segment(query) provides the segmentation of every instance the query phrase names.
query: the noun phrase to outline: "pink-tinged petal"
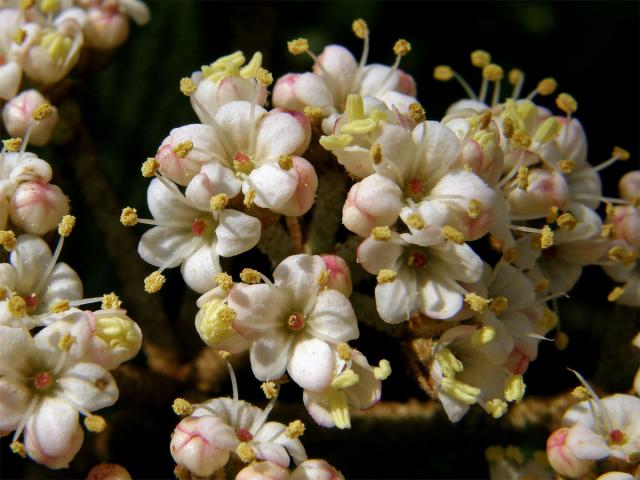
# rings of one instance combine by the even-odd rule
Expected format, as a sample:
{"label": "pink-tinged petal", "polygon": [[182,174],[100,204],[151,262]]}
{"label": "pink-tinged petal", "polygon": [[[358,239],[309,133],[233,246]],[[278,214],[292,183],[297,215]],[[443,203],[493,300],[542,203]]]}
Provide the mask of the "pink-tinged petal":
{"label": "pink-tinged petal", "polygon": [[0,377],[0,437],[16,429],[20,423],[29,406],[33,395],[30,389],[22,382],[14,380],[9,377]]}
{"label": "pink-tinged petal", "polygon": [[150,211],[154,219],[159,220],[187,222],[191,222],[203,213],[191,207],[180,200],[181,195],[178,188],[171,182],[167,180],[164,184],[160,179],[154,178],[149,185],[147,192],[147,203]]}
{"label": "pink-tinged petal", "polygon": [[565,427],[553,432],[548,439],[546,446],[547,457],[552,468],[558,473],[569,478],[580,478],[590,472],[594,466],[594,462],[587,460],[579,459],[571,449],[567,446],[567,439],[570,429]]}
{"label": "pink-tinged petal", "polygon": [[288,73],[277,80],[272,93],[272,102],[274,107],[298,110],[303,110],[305,106],[300,100],[296,98],[294,88],[295,83],[300,74]]}
{"label": "pink-tinged petal", "polygon": [[221,270],[215,242],[211,244],[205,242],[181,264],[181,273],[185,282],[190,288],[198,293],[203,293],[209,290],[215,286],[215,277]]}
{"label": "pink-tinged petal", "polygon": [[339,163],[344,166],[348,173],[354,177],[361,179],[375,173],[374,165],[373,165],[371,153],[367,148],[355,145],[351,145],[334,152]]}
{"label": "pink-tinged petal", "polygon": [[239,443],[233,428],[214,415],[206,415],[199,417],[188,417],[184,419],[177,425],[172,437],[170,447],[171,455],[176,462],[198,476],[208,477],[228,462],[230,453]]}
{"label": "pink-tinged petal", "polygon": [[28,367],[34,353],[33,341],[28,332],[21,328],[16,328],[0,325],[0,375],[9,375],[15,370],[21,373]]}
{"label": "pink-tinged petal", "polygon": [[318,281],[320,275],[325,269],[323,260],[320,256],[304,254],[293,255],[288,257],[279,264],[274,271],[273,275],[276,285],[280,288],[286,289],[289,296],[292,307],[303,311],[316,292],[319,288]]}
{"label": "pink-tinged petal", "polygon": [[[266,110],[259,106],[252,107],[251,103],[246,101],[234,101],[221,106],[215,116],[215,120],[218,125],[226,137],[227,153],[232,156],[236,151],[248,151],[250,132],[255,129],[260,118],[266,114]],[[253,120],[251,117],[251,111],[253,107],[254,111]]]}
{"label": "pink-tinged petal", "polygon": [[64,392],[65,396],[71,400],[74,404],[88,411],[93,411],[113,405],[117,400],[119,395],[118,388],[113,377],[103,368],[97,364],[89,363],[79,363],[66,370],[57,383]]}
{"label": "pink-tinged petal", "polygon": [[290,462],[290,458],[286,450],[283,446],[272,443],[265,443],[253,442],[252,446],[257,458],[271,462],[282,467],[288,467]]}
{"label": "pink-tinged petal", "polygon": [[291,474],[290,480],[344,480],[343,475],[328,463],[324,460],[318,459],[310,459],[299,465]]}
{"label": "pink-tinged petal", "polygon": [[277,165],[263,165],[253,170],[249,175],[249,179],[243,183],[242,189],[244,194],[247,195],[251,187],[255,190],[255,196],[254,203],[260,207],[269,209],[278,212],[295,193],[298,183],[297,173],[295,169],[285,170]]}
{"label": "pink-tinged petal", "polygon": [[29,419],[25,431],[25,446],[28,455],[37,462],[53,469],[66,468],[81,447],[84,437],[84,433],[78,422],[78,412],[65,401],[52,397],[44,397],[33,416]]}
{"label": "pink-tinged petal", "polygon": [[215,195],[222,193],[226,194],[230,199],[236,196],[241,190],[241,183],[236,177],[234,172],[216,162],[203,166],[199,173],[190,181],[185,192],[186,197],[192,202],[194,206],[203,211],[208,211],[210,208],[210,198]]}
{"label": "pink-tinged petal", "polygon": [[301,157],[296,157],[292,158],[297,177],[297,186],[292,196],[279,210],[280,213],[289,216],[300,216],[306,213],[313,206],[318,185],[318,179],[314,167],[308,161]]}
{"label": "pink-tinged petal", "polygon": [[440,319],[449,319],[458,313],[461,309],[463,305],[463,298],[454,281],[436,274],[431,274],[428,272],[421,272],[418,277],[418,293],[420,301],[420,311],[431,318]]}
{"label": "pink-tinged petal", "polygon": [[566,438],[566,445],[577,458],[583,460],[599,460],[608,457],[611,451],[605,440],[590,429],[580,424],[577,424],[569,429]]}
{"label": "pink-tinged petal", "polygon": [[334,427],[335,424],[324,392],[312,392],[304,389],[303,394],[303,402],[309,414],[317,424],[323,427],[330,428]]}
{"label": "pink-tinged petal", "polygon": [[[29,144],[41,146],[48,143],[59,118],[57,107],[52,106],[52,113],[44,120],[34,123],[32,116],[35,110],[42,105],[49,101],[36,90],[28,90],[22,92],[5,104],[2,113],[2,118],[6,129],[10,136],[24,138],[28,129],[30,131]],[[0,67],[0,89],[2,89],[3,77],[8,71],[17,66],[13,61]]]}
{"label": "pink-tinged petal", "polygon": [[276,291],[266,284],[247,285],[243,284],[235,284],[228,295],[228,306],[236,312],[236,318],[233,324],[234,329],[247,338],[252,339],[263,337],[263,333],[274,328],[279,320],[284,327],[286,309]]}
{"label": "pink-tinged petal", "polygon": [[393,282],[379,283],[375,289],[376,307],[380,316],[385,322],[395,324],[403,322],[408,320],[410,316],[416,313],[418,307],[417,288],[415,274],[407,268],[400,268],[397,272],[396,278]]}
{"label": "pink-tinged petal", "polygon": [[329,277],[325,286],[328,288],[336,290],[340,292],[347,297],[349,297],[352,291],[351,273],[345,260],[341,256],[326,254],[320,255],[325,263],[325,267],[329,274]]}
{"label": "pink-tinged petal", "polygon": [[215,229],[217,240],[216,250],[219,255],[225,257],[231,257],[247,251],[254,247],[258,243],[261,233],[261,226],[260,221],[256,218],[235,210],[225,209],[220,214],[218,227]]}
{"label": "pink-tinged petal", "polygon": [[244,468],[236,475],[235,480],[289,480],[290,477],[289,470],[269,461],[264,461],[262,462],[254,463]]}
{"label": "pink-tinged petal", "polygon": [[329,346],[325,341],[305,336],[296,341],[288,363],[287,370],[292,380],[305,390],[316,391],[321,391],[328,387],[332,381],[335,367],[335,356]]}
{"label": "pink-tinged petal", "polygon": [[143,260],[148,263],[155,266],[165,266],[165,268],[173,268],[179,266],[184,260],[184,256],[177,256],[176,253],[180,248],[188,244],[194,237],[190,228],[185,228],[163,227],[156,226],[145,232],[141,238],[138,247],[138,253]]}
{"label": "pink-tinged petal", "polygon": [[569,199],[569,188],[563,175],[559,172],[554,171],[552,172],[538,168],[530,170],[529,176],[529,185],[526,191],[517,188],[511,191],[507,197],[511,213],[515,215],[522,215],[543,217],[547,215],[551,207],[565,208]]}
{"label": "pink-tinged petal", "polygon": [[612,424],[612,429],[620,429],[629,432],[630,436],[636,438],[636,441],[640,440],[640,426],[638,420],[638,415],[640,411],[640,398],[631,395],[621,394],[615,394],[602,399],[602,404],[607,411]]}
{"label": "pink-tinged petal", "polygon": [[359,334],[356,316],[350,301],[341,293],[336,290],[328,289],[319,293],[314,306],[307,316],[307,327],[312,335],[317,335],[321,338],[334,340],[337,342],[346,342],[358,338]]}
{"label": "pink-tinged petal", "polygon": [[261,118],[256,134],[256,143],[255,158],[260,163],[267,161],[274,162],[278,160],[281,155],[288,155],[298,151],[300,147],[306,143],[306,133],[303,126],[293,114],[280,110],[276,110],[268,113]]}
{"label": "pink-tinged petal", "polygon": [[4,153],[3,169],[6,175],[11,180],[19,182],[31,181],[47,183],[51,181],[52,177],[52,168],[47,162],[28,152],[21,154],[17,152],[15,153]]}
{"label": "pink-tinged petal", "polygon": [[282,329],[273,329],[262,337],[254,341],[250,351],[250,358],[252,370],[257,379],[264,381],[279,379],[286,372],[291,345],[291,335]]}
{"label": "pink-tinged petal", "polygon": [[308,72],[302,74],[297,77],[293,86],[294,95],[304,106],[333,107],[334,103],[334,99],[333,95],[330,91],[325,80],[319,76],[313,73]]}

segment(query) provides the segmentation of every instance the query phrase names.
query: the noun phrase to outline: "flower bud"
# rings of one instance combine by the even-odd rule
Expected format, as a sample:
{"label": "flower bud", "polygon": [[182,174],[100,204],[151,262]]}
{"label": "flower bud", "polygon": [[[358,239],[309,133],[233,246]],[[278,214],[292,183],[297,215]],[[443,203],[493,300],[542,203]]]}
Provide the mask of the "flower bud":
{"label": "flower bud", "polygon": [[318,459],[309,459],[301,463],[292,473],[291,480],[344,480],[344,476],[328,463],[324,460]]}
{"label": "flower bud", "polygon": [[136,356],[142,345],[142,334],[137,324],[121,311],[104,310],[94,312],[91,320],[93,331],[92,342],[93,346],[92,351],[96,362],[108,370],[112,370],[124,362]]}
{"label": "flower bud", "polygon": [[0,66],[0,99],[9,100],[16,96],[19,88],[22,76],[22,70],[19,64],[15,61],[11,61]]}
{"label": "flower bud", "polygon": [[379,226],[391,225],[395,222],[402,207],[402,193],[399,187],[391,180],[379,174],[374,174],[353,185],[349,192],[343,208],[342,222],[351,231],[363,237],[368,237],[374,227]]}
{"label": "flower bud", "polygon": [[101,8],[89,8],[86,23],[84,29],[85,38],[88,47],[104,50],[113,49],[123,44],[129,36],[129,23],[127,18],[118,11],[117,6],[109,6]]}
{"label": "flower bud", "polygon": [[585,476],[592,468],[595,462],[577,458],[567,445],[566,440],[571,428],[563,427],[553,432],[547,441],[547,457],[552,468],[561,475],[571,478],[579,478]]}
{"label": "flower bud", "polygon": [[636,202],[640,197],[640,170],[637,170],[628,172],[620,178],[619,183],[619,188],[620,194],[622,198],[631,202]]}
{"label": "flower bud", "polygon": [[56,228],[61,218],[69,212],[69,200],[58,186],[46,183],[30,181],[19,185],[11,199],[10,210],[11,220],[18,228],[27,233],[42,235]]}
{"label": "flower bud", "polygon": [[553,172],[537,168],[531,170],[528,177],[528,186],[526,191],[519,188],[516,188],[508,194],[507,198],[511,213],[515,215],[527,215],[543,217],[547,215],[551,207],[557,207],[562,209],[566,206],[569,196],[569,191],[568,186],[564,177],[560,172],[553,171]]}
{"label": "flower bud", "polygon": [[274,107],[298,110],[303,110],[305,106],[295,95],[295,84],[300,74],[290,73],[279,78],[276,83],[273,89],[272,99]]}
{"label": "flower bud", "polygon": [[414,79],[411,75],[407,73],[402,70],[398,70],[399,78],[394,90],[400,93],[413,97],[415,97],[417,93],[416,84]]}
{"label": "flower bud", "polygon": [[323,50],[319,56],[316,64],[314,64],[313,70],[315,74],[323,77],[328,73],[330,81],[336,90],[337,95],[337,99],[345,99],[350,90],[359,65],[349,50],[339,45],[328,45]]}
{"label": "flower bud", "polygon": [[339,291],[347,297],[349,297],[352,291],[352,285],[349,267],[343,258],[337,255],[323,254],[321,256],[324,262],[329,275],[327,279],[326,287],[332,289]]}
{"label": "flower bud", "polygon": [[292,196],[279,210],[280,213],[290,216],[300,216],[307,212],[313,205],[318,185],[318,179],[314,167],[308,161],[301,157],[292,156],[293,166],[297,174],[298,182],[295,190]]}
{"label": "flower bud", "polygon": [[217,417],[212,415],[198,417],[188,417],[184,419],[177,425],[172,437],[170,445],[171,454],[176,463],[184,467],[194,474],[199,476],[206,477],[211,475],[217,470],[225,465],[229,459],[230,452],[239,443],[233,429]]}
{"label": "flower bud", "polygon": [[253,463],[253,464],[246,467],[239,472],[235,478],[235,480],[290,480],[289,470],[274,463],[267,461]]}
{"label": "flower bud", "polygon": [[214,81],[203,76],[201,72],[195,72],[191,78],[197,87],[195,92],[191,97],[191,104],[199,119],[204,123],[209,123],[219,108],[225,104],[234,101],[243,101],[256,102],[257,105],[262,106],[266,103],[267,93],[266,87],[262,85],[258,86],[259,91],[258,96],[256,101],[256,84],[254,80],[235,76],[226,77],[218,82]]}
{"label": "flower bud", "polygon": [[306,151],[309,146],[311,140],[312,134],[311,124],[308,117],[303,113],[299,111],[295,110],[278,108],[275,108],[271,111],[275,111],[289,114],[295,118],[299,125],[303,128],[305,136],[304,139],[292,153],[294,155],[301,155]]}
{"label": "flower bud", "polygon": [[87,475],[86,480],[132,480],[132,478],[126,469],[118,464],[103,463],[92,468]]}
{"label": "flower bud", "polygon": [[3,160],[4,160],[1,170],[4,170],[1,174],[4,178],[8,178],[18,183],[28,181],[36,181],[44,183],[48,183],[52,177],[52,170],[50,165],[45,161],[39,158],[34,154],[30,152],[12,152],[4,154]]}
{"label": "flower bud", "polygon": [[58,120],[58,113],[56,108],[52,107],[53,113],[46,118],[36,123],[33,119],[32,114],[38,106],[49,103],[37,90],[28,90],[23,92],[5,104],[2,114],[4,124],[10,136],[24,138],[28,127],[32,122],[35,123],[31,131],[29,138],[29,143],[40,146],[45,145],[50,139]]}
{"label": "flower bud", "polygon": [[636,208],[632,206],[618,206],[614,208],[613,222],[614,226],[613,233],[613,237],[617,239],[623,240],[631,246],[640,249],[640,211]]}

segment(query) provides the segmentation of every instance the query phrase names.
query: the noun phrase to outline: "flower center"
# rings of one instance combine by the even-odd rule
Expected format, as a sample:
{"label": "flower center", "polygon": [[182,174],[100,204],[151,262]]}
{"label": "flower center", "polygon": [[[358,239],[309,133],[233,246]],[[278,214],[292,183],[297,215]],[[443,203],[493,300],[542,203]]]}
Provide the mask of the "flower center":
{"label": "flower center", "polygon": [[244,428],[241,428],[236,431],[236,435],[238,439],[242,442],[247,442],[252,440],[253,439],[253,435],[248,429]]}
{"label": "flower center", "polygon": [[409,256],[407,261],[408,265],[417,268],[421,268],[425,266],[427,262],[427,257],[423,254],[419,252],[414,252]]}
{"label": "flower center", "polygon": [[42,391],[46,390],[52,386],[53,382],[53,377],[51,373],[47,371],[39,371],[41,372],[36,372],[33,378],[33,385],[37,391]]}
{"label": "flower center", "polygon": [[416,201],[420,201],[424,196],[424,185],[421,179],[415,178],[409,181],[406,185],[405,190],[405,194],[412,199]]}
{"label": "flower center", "polygon": [[34,312],[37,308],[38,304],[38,298],[36,294],[34,293],[29,294],[31,295],[23,296],[23,298],[25,301],[28,312],[30,313]]}
{"label": "flower center", "polygon": [[299,331],[303,329],[305,325],[305,318],[303,314],[299,312],[293,312],[289,317],[287,321],[287,325],[289,329],[295,332]]}
{"label": "flower center", "polygon": [[246,151],[239,150],[234,153],[233,158],[233,166],[236,171],[240,173],[249,174],[253,169],[253,162],[251,157]]}
{"label": "flower center", "polygon": [[197,219],[193,221],[191,228],[193,234],[197,236],[202,236],[204,233],[206,229],[207,225],[204,219]]}
{"label": "flower center", "polygon": [[624,432],[619,429],[615,429],[610,432],[609,437],[610,435],[610,443],[611,443],[619,445],[626,443],[626,436]]}

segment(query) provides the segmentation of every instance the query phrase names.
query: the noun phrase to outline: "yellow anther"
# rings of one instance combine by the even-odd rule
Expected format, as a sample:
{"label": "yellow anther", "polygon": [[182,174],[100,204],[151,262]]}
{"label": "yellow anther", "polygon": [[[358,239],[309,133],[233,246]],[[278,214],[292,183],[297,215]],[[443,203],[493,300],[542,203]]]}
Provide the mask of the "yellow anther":
{"label": "yellow anther", "polygon": [[433,76],[436,80],[441,81],[447,81],[451,80],[454,76],[454,72],[449,65],[439,65],[434,68]]}
{"label": "yellow anther", "polygon": [[274,382],[270,381],[266,381],[261,384],[261,388],[264,394],[267,399],[272,399],[276,396],[278,391]]}
{"label": "yellow anther", "polygon": [[298,38],[287,42],[287,46],[290,53],[294,55],[298,55],[307,52],[309,49],[309,44],[307,38]]}
{"label": "yellow anther", "polygon": [[609,302],[614,302],[620,298],[625,292],[625,291],[622,287],[618,286],[617,286],[608,294],[607,298]]}
{"label": "yellow anther", "polygon": [[617,245],[608,250],[608,257],[612,260],[622,263],[624,266],[628,266],[634,263],[637,257],[636,253],[631,250],[622,247]]}
{"label": "yellow anther", "polygon": [[529,169],[525,166],[521,166],[518,171],[515,182],[518,188],[525,191],[528,189],[529,183]]}
{"label": "yellow anther", "polygon": [[415,102],[409,105],[409,118],[416,124],[423,123],[426,119],[426,113],[423,107],[419,103]]}
{"label": "yellow anther", "polygon": [[353,136],[345,133],[344,134],[325,136],[324,135],[320,137],[319,142],[323,148],[327,150],[331,150],[344,148],[350,145],[353,140]]}
{"label": "yellow anther", "polygon": [[543,311],[543,327],[545,331],[551,330],[557,326],[558,322],[558,318],[556,313],[552,310],[546,307],[545,307]]}
{"label": "yellow anther", "polygon": [[231,353],[227,351],[223,350],[217,350],[218,355],[224,360],[227,360],[231,355]]}
{"label": "yellow anther", "polygon": [[468,206],[467,211],[468,214],[471,219],[477,219],[479,216],[481,212],[482,208],[482,204],[480,200],[476,199],[471,199],[469,202]]}
{"label": "yellow anther", "polygon": [[424,220],[417,214],[413,213],[408,216],[406,221],[405,223],[410,227],[417,230],[423,229],[425,227],[425,223]]}
{"label": "yellow anther", "polygon": [[503,121],[503,126],[505,137],[508,139],[512,138],[513,135],[515,131],[515,125],[513,119],[510,117],[506,117]]}
{"label": "yellow anther", "polygon": [[344,429],[351,428],[349,409],[346,395],[344,392],[337,390],[331,390],[327,395],[329,406],[333,421],[338,429]]}
{"label": "yellow anther", "polygon": [[364,134],[372,132],[378,125],[378,121],[373,118],[365,118],[363,119],[353,120],[343,125],[340,129],[341,133],[346,134]]}
{"label": "yellow anther", "polygon": [[564,160],[560,160],[558,164],[558,165],[560,169],[563,174],[569,174],[573,171],[575,167],[575,162],[572,160],[566,159]]}
{"label": "yellow anther", "polygon": [[347,369],[338,375],[334,377],[331,383],[331,388],[336,390],[340,390],[349,388],[355,385],[359,382],[359,375],[355,373],[352,369]]}
{"label": "yellow anther", "polygon": [[372,160],[375,165],[379,165],[382,161],[383,160],[382,153],[382,149],[380,144],[376,143],[371,147],[370,152]]}
{"label": "yellow anther", "polygon": [[541,279],[535,283],[534,287],[535,293],[539,293],[543,292],[549,288],[550,283],[548,279],[544,278]]}
{"label": "yellow anther", "polygon": [[185,140],[177,145],[177,146],[173,148],[173,152],[178,156],[182,158],[186,157],[191,151],[193,148],[193,142],[190,140]]}
{"label": "yellow anther", "polygon": [[549,248],[553,246],[554,240],[554,233],[548,225],[545,225],[541,231],[540,241],[541,249],[545,249]]}
{"label": "yellow anther", "polygon": [[451,379],[455,378],[456,373],[462,372],[464,369],[462,362],[457,358],[455,356],[448,348],[443,347],[438,349],[437,353],[435,355],[436,360],[441,369],[444,376]]}
{"label": "yellow anther", "polygon": [[485,451],[485,458],[490,462],[495,463],[504,460],[504,452],[502,446],[489,446]]}
{"label": "yellow anther", "polygon": [[503,296],[498,296],[491,300],[490,308],[495,315],[499,315],[503,313],[508,307],[508,299]]}
{"label": "yellow anther", "polygon": [[352,29],[354,33],[358,38],[362,39],[366,38],[369,33],[367,23],[362,19],[360,18],[353,21],[352,25]]}
{"label": "yellow anther", "polygon": [[474,66],[479,68],[483,68],[490,64],[491,60],[491,55],[487,52],[483,50],[476,50],[471,53],[471,62]]}
{"label": "yellow anther", "polygon": [[487,299],[473,292],[472,292],[465,295],[465,302],[470,306],[471,310],[477,313],[481,313],[485,311],[489,303]]}
{"label": "yellow anther", "polygon": [[504,251],[502,258],[505,262],[509,263],[513,263],[517,260],[518,256],[516,247],[511,247]]}
{"label": "yellow anther", "polygon": [[510,459],[520,465],[524,464],[525,458],[523,452],[517,447],[512,445],[508,445],[505,449],[505,454],[506,458]]}
{"label": "yellow anther", "polygon": [[59,7],[60,7],[59,0],[42,0],[40,5],[40,9],[45,13],[53,13],[57,11],[58,11]]}
{"label": "yellow anther", "polygon": [[240,76],[246,79],[256,77],[262,65],[263,56],[261,52],[255,52],[248,64],[242,68],[239,72]]}
{"label": "yellow anther", "polygon": [[0,230],[0,245],[7,251],[12,251],[15,247],[16,241],[16,237],[13,231],[9,230]]}
{"label": "yellow anther", "polygon": [[121,308],[122,302],[117,295],[113,292],[103,295],[101,308],[104,310],[116,310]]}
{"label": "yellow anther", "polygon": [[454,227],[447,225],[442,228],[442,232],[446,239],[451,241],[456,244],[460,245],[464,244],[465,239],[463,233],[458,230]]}
{"label": "yellow anther", "polygon": [[496,64],[487,64],[483,69],[482,73],[484,78],[490,81],[500,81],[503,77],[504,73],[502,67]]}
{"label": "yellow anther", "polygon": [[75,225],[76,217],[71,215],[64,215],[61,220],[58,226],[58,234],[63,237],[68,237],[71,233]]}
{"label": "yellow anther", "polygon": [[524,395],[526,387],[522,375],[513,375],[506,380],[504,391],[505,399],[510,402],[520,402]]}
{"label": "yellow anther", "polygon": [[297,419],[289,423],[285,430],[285,435],[291,439],[295,439],[303,435],[305,430],[305,426],[303,422]]}
{"label": "yellow anther", "polygon": [[615,232],[615,225],[611,223],[609,224],[603,224],[601,228],[600,236],[603,238],[608,238],[612,236]]}
{"label": "yellow anther", "polygon": [[605,205],[605,210],[606,218],[609,219],[614,217],[615,215],[615,208],[613,205],[613,204],[607,202]]}
{"label": "yellow anther", "polygon": [[516,68],[514,68],[509,71],[508,76],[508,82],[512,85],[516,85],[522,81],[524,77],[524,73],[520,69]]}
{"label": "yellow anther", "polygon": [[225,209],[229,201],[227,194],[223,193],[215,195],[210,198],[210,209],[213,211],[219,211]]}
{"label": "yellow anther", "polygon": [[27,315],[27,307],[25,299],[17,294],[12,296],[8,303],[8,309],[10,313],[13,317],[19,318],[23,317]]}
{"label": "yellow anther", "polygon": [[483,326],[483,327],[475,331],[471,337],[471,341],[472,345],[477,346],[485,345],[489,343],[495,339],[496,333],[495,328],[491,326]]}
{"label": "yellow anther", "polygon": [[19,4],[19,8],[22,10],[28,10],[28,9],[33,7],[36,3],[36,0],[20,0]]}
{"label": "yellow anther", "polygon": [[249,208],[253,205],[255,198],[256,193],[254,189],[253,188],[249,188],[247,192],[244,196],[243,203],[245,207]]}
{"label": "yellow anther", "polygon": [[562,331],[557,333],[555,340],[555,346],[557,350],[561,351],[565,350],[568,346],[569,342],[569,338],[567,334]]}
{"label": "yellow anther", "polygon": [[575,218],[572,214],[567,212],[559,216],[556,220],[557,225],[562,229],[571,231],[575,228],[577,224],[577,220]]}
{"label": "yellow anther", "polygon": [[501,417],[507,412],[508,408],[508,404],[503,400],[497,398],[488,401],[484,404],[485,408],[491,415],[495,420]]}
{"label": "yellow anther", "polygon": [[190,96],[194,94],[196,92],[197,88],[194,82],[188,77],[184,77],[180,79],[179,87],[181,92],[186,96]]}
{"label": "yellow anther", "polygon": [[176,398],[172,404],[172,408],[176,415],[184,416],[188,416],[192,414],[195,408],[191,403],[186,400],[182,398]]}
{"label": "yellow anther", "polygon": [[52,304],[49,308],[49,312],[52,313],[61,313],[70,309],[70,304],[68,300],[60,299],[62,300],[58,300]]}
{"label": "yellow anther", "polygon": [[138,222],[137,209],[130,207],[123,208],[121,213],[120,220],[121,224],[125,226],[132,226],[137,224]]}
{"label": "yellow anther", "polygon": [[165,283],[166,279],[159,271],[155,271],[148,276],[144,279],[144,288],[147,293],[155,293],[159,291]]}
{"label": "yellow anther", "polygon": [[630,155],[628,151],[616,145],[613,149],[612,156],[619,159],[620,160],[625,161],[629,159]]}
{"label": "yellow anther", "polygon": [[57,346],[59,351],[61,351],[68,352],[73,345],[75,344],[76,340],[77,339],[73,336],[68,334],[64,334],[60,339]]}
{"label": "yellow anther", "polygon": [[386,269],[381,269],[378,274],[377,277],[377,282],[380,283],[389,283],[395,281],[397,274],[394,270]]}
{"label": "yellow anther", "polygon": [[142,176],[146,178],[153,177],[156,173],[159,168],[159,163],[154,157],[150,157],[142,164],[141,169]]}
{"label": "yellow anther", "polygon": [[23,140],[19,137],[14,137],[16,138],[12,138],[5,140],[3,140],[3,144],[6,151],[12,152],[16,152],[19,151],[22,145]]}
{"label": "yellow anther", "polygon": [[388,226],[383,226],[379,227],[374,227],[372,230],[371,234],[374,239],[378,241],[387,241],[391,239],[391,231]]}
{"label": "yellow anther", "polygon": [[342,342],[337,345],[337,346],[336,350],[340,359],[344,361],[347,361],[351,359],[352,351],[351,347],[346,343]]}
{"label": "yellow anther", "polygon": [[559,134],[562,128],[562,126],[559,121],[552,117],[550,117],[544,121],[542,125],[537,129],[534,139],[538,142],[544,144],[549,142],[556,138]]}
{"label": "yellow anther", "polygon": [[261,84],[266,87],[270,86],[273,82],[273,75],[267,70],[261,67],[257,71],[255,75],[256,80]]}
{"label": "yellow anther", "polygon": [[91,432],[96,433],[100,433],[104,431],[107,425],[107,423],[104,418],[98,415],[88,415],[84,420],[85,427]]}
{"label": "yellow anther", "polygon": [[515,147],[522,149],[527,149],[530,147],[532,140],[528,134],[522,130],[515,130],[511,138],[511,140]]}
{"label": "yellow anther", "polygon": [[411,50],[411,45],[407,40],[403,39],[398,39],[394,45],[393,50],[395,54],[399,57],[402,57],[408,54]]}
{"label": "yellow anther", "polygon": [[246,442],[241,442],[236,449],[236,453],[242,462],[247,463],[251,463],[256,459],[256,455],[250,444]]}
{"label": "yellow anther", "polygon": [[290,170],[294,166],[292,157],[289,155],[281,155],[279,158],[278,163],[280,167],[284,170]]}
{"label": "yellow anther", "polygon": [[25,447],[23,443],[19,441],[14,441],[10,444],[10,448],[12,452],[18,455],[23,458],[26,458],[26,451]]}
{"label": "yellow anther", "polygon": [[[479,129],[483,130],[487,128],[490,124],[492,119],[492,112],[489,110],[484,110],[478,117],[478,123],[477,125]],[[487,143],[487,139],[493,139],[493,134],[483,135],[478,138],[480,144]]]}
{"label": "yellow anther", "polygon": [[566,93],[560,93],[556,99],[556,104],[559,109],[568,114],[574,113],[577,109],[578,105],[576,100],[570,95]]}
{"label": "yellow anther", "polygon": [[554,93],[557,87],[557,82],[553,77],[549,77],[541,80],[538,84],[536,89],[538,94],[545,96],[550,95]]}
{"label": "yellow anther", "polygon": [[326,270],[322,270],[318,276],[317,280],[317,284],[322,287],[325,287],[329,279],[329,272]]}
{"label": "yellow anther", "polygon": [[25,40],[27,35],[25,30],[23,28],[19,28],[13,36],[13,42],[17,44],[17,45],[21,45],[23,44]]}
{"label": "yellow anther", "polygon": [[575,398],[580,401],[587,400],[591,397],[587,390],[584,386],[577,386],[579,387],[575,387],[571,393],[571,395]]}
{"label": "yellow anther", "polygon": [[228,274],[224,272],[219,272],[215,277],[215,281],[218,287],[227,292],[231,289],[233,285],[233,281],[232,277]]}
{"label": "yellow anther", "polygon": [[303,112],[309,119],[314,121],[317,120],[321,119],[323,116],[322,107],[312,106],[309,105],[304,107]]}
{"label": "yellow anther", "polygon": [[553,223],[557,220],[560,215],[560,209],[556,206],[552,206],[551,208],[550,206],[548,213],[546,217],[546,222],[549,224]]}
{"label": "yellow anther", "polygon": [[240,277],[243,282],[250,284],[257,284],[261,282],[261,275],[257,270],[249,268],[245,268],[240,272]]}
{"label": "yellow anther", "polygon": [[53,114],[53,108],[49,103],[44,103],[35,108],[32,113],[32,118],[36,121],[41,121],[47,118]]}
{"label": "yellow anther", "polygon": [[139,342],[139,332],[136,324],[130,318],[118,315],[110,316],[99,315],[95,321],[94,336],[103,340],[110,350],[121,349],[130,349]]}
{"label": "yellow anther", "polygon": [[446,394],[463,403],[470,405],[476,403],[481,391],[480,389],[454,379],[443,377],[441,381],[440,389]]}
{"label": "yellow anther", "polygon": [[391,375],[392,371],[389,360],[383,359],[379,363],[379,365],[373,369],[374,377],[378,380],[383,381],[387,379]]}

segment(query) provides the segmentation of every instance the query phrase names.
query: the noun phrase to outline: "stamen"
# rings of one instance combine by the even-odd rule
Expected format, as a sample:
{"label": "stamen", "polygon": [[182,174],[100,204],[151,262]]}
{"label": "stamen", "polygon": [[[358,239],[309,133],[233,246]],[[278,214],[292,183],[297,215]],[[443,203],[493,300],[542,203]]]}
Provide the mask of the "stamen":
{"label": "stamen", "polygon": [[396,278],[397,274],[394,270],[386,269],[381,269],[378,274],[377,277],[377,282],[380,283],[388,283],[393,282]]}
{"label": "stamen", "polygon": [[278,391],[274,382],[270,381],[266,381],[261,384],[261,388],[264,394],[267,399],[272,399],[277,395]]}
{"label": "stamen", "polygon": [[285,431],[285,435],[290,439],[295,439],[303,435],[305,430],[305,425],[299,420],[295,420],[290,422],[287,427]]}
{"label": "stamen", "polygon": [[14,249],[16,241],[16,237],[13,231],[9,230],[0,231],[0,244],[6,251],[10,251]]}
{"label": "stamen", "polygon": [[194,94],[196,92],[197,88],[194,82],[188,77],[183,77],[180,81],[179,87],[181,92],[186,96],[190,96]]}
{"label": "stamen", "polygon": [[84,420],[85,427],[91,432],[96,433],[100,433],[104,431],[107,425],[107,424],[104,418],[98,415],[89,415]]}
{"label": "stamen", "polygon": [[146,178],[150,178],[156,174],[160,166],[158,161],[154,157],[150,157],[142,164],[141,169],[142,176]]}
{"label": "stamen", "polygon": [[159,291],[162,287],[166,281],[166,279],[159,271],[155,271],[145,278],[144,283],[144,288],[147,293],[155,293]]}
{"label": "stamen", "polygon": [[608,167],[614,163],[619,160],[624,161],[628,160],[630,156],[629,152],[621,148],[616,146],[613,150],[611,158],[604,162],[592,168],[592,172],[598,172]]}
{"label": "stamen", "polygon": [[512,375],[506,382],[504,390],[505,399],[510,402],[514,401],[518,403],[521,401],[524,395],[526,387],[522,375]]}
{"label": "stamen", "polygon": [[512,93],[511,98],[515,100],[519,98],[524,82],[525,76],[521,69],[514,68],[509,71],[508,78],[508,82],[514,87]]}
{"label": "stamen", "polygon": [[240,277],[243,282],[250,284],[256,284],[260,283],[261,279],[261,273],[256,270],[249,268],[244,268],[240,274]]}
{"label": "stamen", "polygon": [[374,367],[373,371],[375,379],[383,381],[387,379],[391,375],[392,371],[389,360],[383,359],[379,363],[379,367]]}
{"label": "stamen", "polygon": [[503,400],[497,398],[488,401],[484,404],[485,408],[491,415],[495,420],[501,417],[507,412],[508,408],[508,404]]}
{"label": "stamen", "polygon": [[448,81],[454,77],[461,86],[470,99],[477,100],[478,98],[473,90],[465,80],[456,72],[449,66],[445,65],[441,65],[435,67],[433,75],[436,80],[441,81]]}

